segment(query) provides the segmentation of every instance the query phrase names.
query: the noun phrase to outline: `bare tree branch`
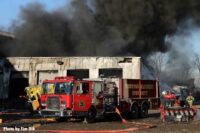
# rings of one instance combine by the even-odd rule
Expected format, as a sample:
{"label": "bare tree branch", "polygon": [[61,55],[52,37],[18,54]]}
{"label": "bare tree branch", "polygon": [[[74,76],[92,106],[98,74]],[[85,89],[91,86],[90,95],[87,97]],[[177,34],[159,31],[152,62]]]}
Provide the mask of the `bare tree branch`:
{"label": "bare tree branch", "polygon": [[166,56],[166,54],[160,53],[161,52],[154,54],[149,57],[149,63],[154,70],[158,79],[160,79],[162,72],[164,69],[167,61]]}
{"label": "bare tree branch", "polygon": [[197,69],[199,73],[200,76],[200,55],[199,54],[195,54],[194,64]]}

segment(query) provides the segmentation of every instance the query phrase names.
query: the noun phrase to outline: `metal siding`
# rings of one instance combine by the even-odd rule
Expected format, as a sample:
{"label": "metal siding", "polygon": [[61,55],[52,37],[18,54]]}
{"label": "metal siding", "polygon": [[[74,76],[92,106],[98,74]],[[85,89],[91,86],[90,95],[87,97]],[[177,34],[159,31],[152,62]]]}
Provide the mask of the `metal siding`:
{"label": "metal siding", "polygon": [[[138,81],[140,80],[136,80],[129,79],[125,80],[124,85],[124,94],[125,98],[140,98],[139,86],[139,82]],[[156,81],[152,80],[141,80],[141,98],[154,98],[156,97],[156,93],[157,89],[158,89],[156,85]]]}

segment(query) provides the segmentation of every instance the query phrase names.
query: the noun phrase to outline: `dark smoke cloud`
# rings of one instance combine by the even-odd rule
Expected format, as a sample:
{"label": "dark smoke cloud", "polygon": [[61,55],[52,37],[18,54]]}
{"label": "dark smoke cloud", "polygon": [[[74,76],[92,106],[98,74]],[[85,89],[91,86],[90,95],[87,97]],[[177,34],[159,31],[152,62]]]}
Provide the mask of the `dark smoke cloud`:
{"label": "dark smoke cloud", "polygon": [[45,10],[42,5],[35,3],[30,4],[22,8],[20,18],[17,24],[13,25],[13,30],[17,38],[15,46],[11,45],[1,48],[6,56],[64,56],[68,55],[79,56],[105,56],[128,55],[136,55],[145,57],[154,52],[167,52],[171,45],[165,42],[165,37],[174,35],[178,26],[189,18],[193,18],[196,23],[200,24],[200,2],[196,0],[72,0],[71,5],[66,7],[66,9],[58,10],[51,12]]}
{"label": "dark smoke cloud", "polygon": [[21,9],[20,20],[18,23],[14,23],[13,28],[13,30],[17,38],[15,44],[9,44],[9,46],[5,47],[7,54],[13,56],[56,56],[69,55],[73,53],[73,47],[71,43],[70,42],[69,35],[71,34],[68,26],[68,22],[67,18],[64,13],[64,12],[55,11],[53,12],[49,12],[45,11],[43,6],[37,3],[33,3]]}
{"label": "dark smoke cloud", "polygon": [[195,53],[193,47],[191,43],[191,39],[196,29],[198,29],[197,25],[194,21],[193,19],[189,19],[183,23],[179,25],[177,32],[172,36],[167,36],[166,38],[166,42],[168,42],[172,44],[170,50],[166,53],[155,52],[150,56],[148,58],[148,64],[150,65],[150,69],[152,67],[155,72],[153,76],[155,76],[152,78],[159,77],[160,81],[164,81],[166,83],[171,86],[176,85],[186,85],[190,87],[190,89],[194,88],[194,71],[195,73],[194,62]]}
{"label": "dark smoke cloud", "polygon": [[166,67],[163,73],[163,74],[162,78],[170,84],[172,84],[189,85],[190,87],[194,87],[194,80],[192,83],[193,76],[194,76],[192,72],[194,71],[193,60],[195,52],[194,54],[193,46],[188,40],[189,36],[193,36],[191,34],[197,27],[196,23],[194,23],[193,19],[188,19],[188,20],[181,24],[180,25],[175,35],[171,37],[167,37],[166,41],[168,41],[172,43],[172,46],[170,50],[167,54],[168,58],[168,60],[166,64],[165,65]]}
{"label": "dark smoke cloud", "polygon": [[122,38],[122,34],[113,26],[108,26],[104,25],[98,21],[97,22],[97,17],[96,15],[87,1],[81,0],[83,1],[77,0],[73,0],[71,9],[73,14],[69,19],[71,31],[72,31],[71,38],[71,42],[76,45],[75,46],[75,55],[83,56],[87,55],[92,56],[92,55],[99,56],[110,56],[117,55],[120,50],[121,52],[121,47],[125,45],[126,45],[126,41]]}
{"label": "dark smoke cloud", "polygon": [[124,39],[128,41],[127,45],[123,49],[124,51],[119,52],[127,52],[132,53],[138,55],[147,55],[153,52],[159,51],[164,52],[168,50],[169,46],[165,42],[165,35],[173,35],[177,29],[178,25],[183,21],[187,20],[188,17],[193,17],[197,21],[198,21],[200,13],[198,6],[200,2],[187,0],[173,0],[175,1],[167,0],[163,1],[159,0],[96,0],[94,4],[96,5],[96,11],[98,15],[98,20],[102,23],[106,25],[115,26],[122,34]]}

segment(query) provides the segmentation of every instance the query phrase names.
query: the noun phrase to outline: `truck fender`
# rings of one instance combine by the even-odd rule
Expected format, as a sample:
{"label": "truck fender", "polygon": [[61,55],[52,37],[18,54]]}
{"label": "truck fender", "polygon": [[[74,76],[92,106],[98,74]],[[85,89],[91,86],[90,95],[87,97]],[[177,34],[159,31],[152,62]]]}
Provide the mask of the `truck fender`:
{"label": "truck fender", "polygon": [[89,111],[91,109],[95,110],[96,111],[97,111],[95,106],[93,105],[92,104],[88,110]]}
{"label": "truck fender", "polygon": [[143,105],[144,107],[144,105],[149,107],[148,108],[149,110],[150,104],[148,101],[143,101],[141,104],[141,109]]}
{"label": "truck fender", "polygon": [[138,118],[139,114],[139,106],[137,102],[135,101],[133,101],[130,108],[130,114],[131,118],[136,119],[134,118]]}
{"label": "truck fender", "polygon": [[140,108],[140,117],[143,118],[144,118],[148,117],[149,103],[147,101],[143,101]]}
{"label": "truck fender", "polygon": [[134,101],[131,102],[130,111],[131,111],[132,106],[136,106],[139,107],[139,106],[138,102]]}
{"label": "truck fender", "polygon": [[96,117],[97,113],[96,107],[92,105],[88,110],[87,117],[86,115],[85,120],[87,123],[91,123],[94,122]]}

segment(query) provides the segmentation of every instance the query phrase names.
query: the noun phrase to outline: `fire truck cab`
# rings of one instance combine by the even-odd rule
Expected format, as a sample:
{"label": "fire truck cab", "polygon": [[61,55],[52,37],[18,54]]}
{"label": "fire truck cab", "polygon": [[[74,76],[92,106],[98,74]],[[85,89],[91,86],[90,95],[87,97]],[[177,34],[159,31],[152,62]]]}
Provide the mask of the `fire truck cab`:
{"label": "fire truck cab", "polygon": [[82,80],[78,80],[74,77],[57,77],[53,80],[45,80],[43,83],[44,94],[41,95],[41,108],[40,112],[42,116],[46,117],[50,117],[67,118],[72,117],[87,118],[88,121],[93,121],[98,113],[113,112],[114,112],[117,105],[118,98],[117,89],[114,82],[106,82],[100,81]]}

